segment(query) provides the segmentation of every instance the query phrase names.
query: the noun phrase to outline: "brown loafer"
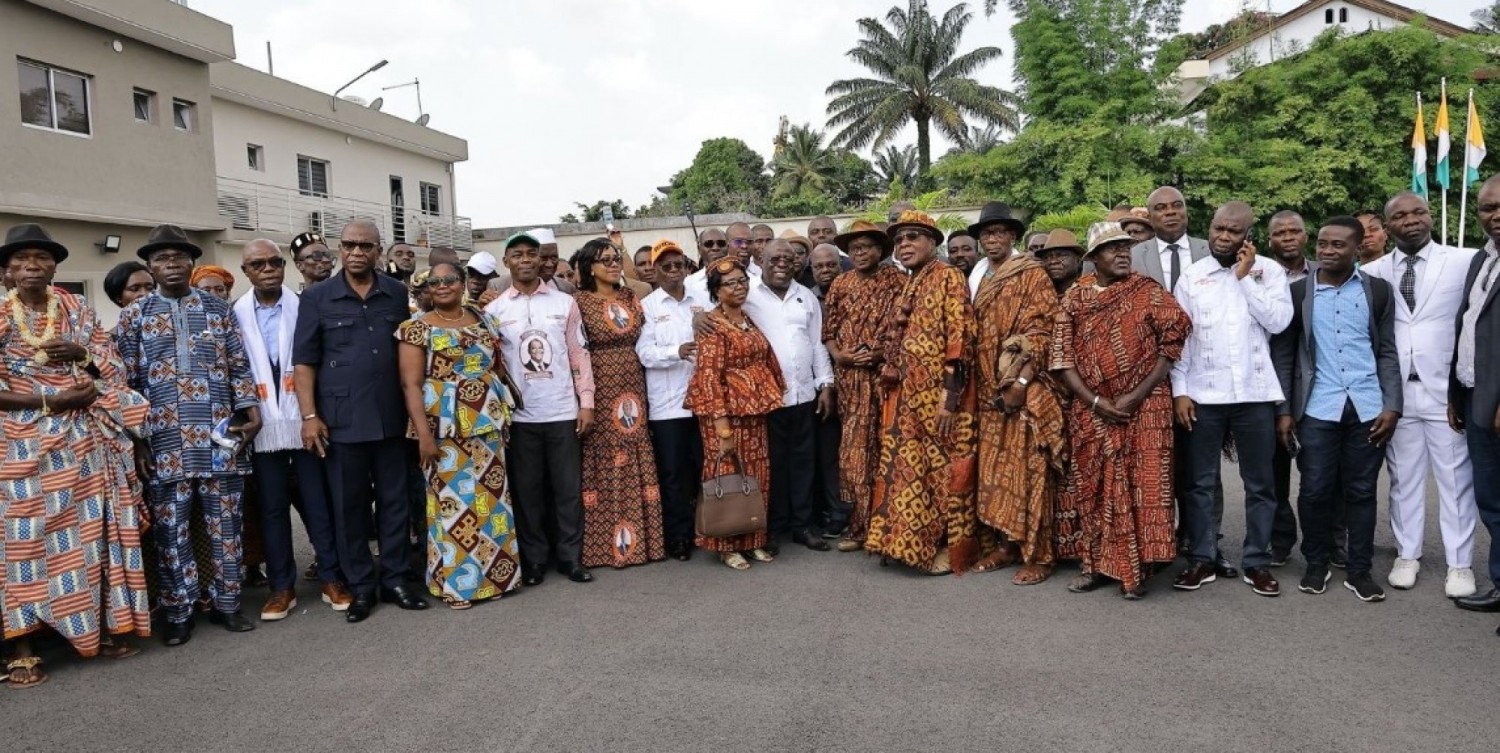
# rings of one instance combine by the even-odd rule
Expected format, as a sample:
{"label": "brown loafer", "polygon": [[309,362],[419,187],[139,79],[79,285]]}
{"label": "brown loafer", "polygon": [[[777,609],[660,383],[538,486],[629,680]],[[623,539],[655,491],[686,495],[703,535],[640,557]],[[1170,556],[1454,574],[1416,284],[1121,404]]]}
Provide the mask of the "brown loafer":
{"label": "brown loafer", "polygon": [[353,596],[345,584],[340,582],[322,584],[322,601],[331,606],[334,611],[343,612],[348,610],[353,601]]}
{"label": "brown loafer", "polygon": [[295,595],[291,590],[275,591],[264,606],[260,614],[261,621],[279,621],[285,619],[297,604]]}
{"label": "brown loafer", "polygon": [[1217,579],[1215,562],[1201,562],[1193,564],[1177,576],[1173,583],[1173,587],[1180,590],[1198,590],[1202,585],[1212,582]]}

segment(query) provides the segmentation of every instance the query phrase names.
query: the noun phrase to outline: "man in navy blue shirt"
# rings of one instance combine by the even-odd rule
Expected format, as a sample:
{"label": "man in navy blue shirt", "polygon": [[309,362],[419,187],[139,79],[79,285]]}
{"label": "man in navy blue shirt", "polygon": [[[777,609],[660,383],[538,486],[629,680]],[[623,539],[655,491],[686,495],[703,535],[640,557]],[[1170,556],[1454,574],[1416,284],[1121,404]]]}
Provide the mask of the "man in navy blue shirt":
{"label": "man in navy blue shirt", "polygon": [[379,228],[369,221],[353,221],[344,226],[338,245],[341,273],[309,288],[302,296],[294,343],[295,387],[302,415],[302,435],[305,448],[326,459],[339,558],[354,599],[345,616],[351,624],[368,618],[376,597],[376,576],[368,542],[370,487],[374,485],[380,561],[379,599],[412,611],[428,607],[419,590],[407,584],[409,550],[406,482],[408,455],[404,439],[407,423],[398,372],[395,330],[409,315],[407,289],[397,279],[377,274],[382,250]]}

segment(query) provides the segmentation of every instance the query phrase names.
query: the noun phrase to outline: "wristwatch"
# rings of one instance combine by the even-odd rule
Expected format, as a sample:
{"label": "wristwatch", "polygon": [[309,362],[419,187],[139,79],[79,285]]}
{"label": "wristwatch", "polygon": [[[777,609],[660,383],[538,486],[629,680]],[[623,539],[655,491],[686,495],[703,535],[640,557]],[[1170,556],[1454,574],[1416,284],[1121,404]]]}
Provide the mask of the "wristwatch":
{"label": "wristwatch", "polygon": [[733,430],[726,428],[721,429],[717,429],[716,432],[718,437],[722,439],[727,439],[733,437]]}
{"label": "wristwatch", "polygon": [[1018,384],[1025,387],[1029,384],[1029,380],[1024,377],[1018,376],[1015,381]]}

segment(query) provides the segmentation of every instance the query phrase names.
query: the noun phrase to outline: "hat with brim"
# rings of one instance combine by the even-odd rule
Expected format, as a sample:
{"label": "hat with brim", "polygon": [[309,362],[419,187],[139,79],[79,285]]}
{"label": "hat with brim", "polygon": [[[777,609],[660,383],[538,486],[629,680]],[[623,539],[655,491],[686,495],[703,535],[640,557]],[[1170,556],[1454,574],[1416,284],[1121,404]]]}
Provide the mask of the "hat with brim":
{"label": "hat with brim", "polygon": [[1084,249],[1073,232],[1065,229],[1053,229],[1047,236],[1042,248],[1038,250],[1038,254],[1056,250],[1071,250],[1082,256]]}
{"label": "hat with brim", "polygon": [[1115,242],[1126,241],[1133,243],[1134,239],[1124,230],[1118,222],[1105,221],[1093,224],[1089,229],[1086,257],[1090,257],[1103,247]]}
{"label": "hat with brim", "polygon": [[882,251],[882,258],[888,257],[893,252],[893,243],[889,235],[873,223],[866,220],[856,220],[842,233],[836,236],[833,241],[834,245],[847,254],[851,243],[858,238],[867,236],[877,241]]}
{"label": "hat with brim", "polygon": [[68,257],[69,251],[61,244],[56,242],[41,225],[33,223],[25,223],[12,227],[7,231],[4,245],[0,247],[0,266],[8,265],[12,255],[16,252],[27,249],[43,250],[51,254],[56,262],[60,262]]}
{"label": "hat with brim", "polygon": [[176,249],[188,253],[191,258],[195,260],[201,257],[203,253],[201,248],[192,242],[186,233],[181,227],[173,225],[159,225],[151,230],[147,239],[147,243],[138,249],[137,254],[142,260],[149,261],[151,255],[157,251],[167,249]]}
{"label": "hat with brim", "polygon": [[687,257],[681,246],[673,241],[664,239],[659,241],[650,248],[649,257],[652,265],[655,265],[659,258],[670,253],[675,253]]}
{"label": "hat with brim", "polygon": [[996,225],[1001,225],[1011,230],[1015,237],[1019,239],[1026,231],[1026,224],[1013,216],[1011,208],[1004,202],[995,201],[986,203],[982,208],[978,220],[969,226],[969,234],[977,240],[984,228]]}
{"label": "hat with brim", "polygon": [[929,214],[916,210],[905,210],[891,223],[886,227],[886,234],[893,239],[902,231],[909,228],[921,230],[933,238],[935,242],[940,244],[944,241],[945,235],[937,226],[935,221]]}
{"label": "hat with brim", "polygon": [[1112,211],[1105,221],[1118,223],[1123,229],[1133,224],[1137,224],[1149,230],[1153,229],[1145,215],[1145,210],[1137,208],[1128,210],[1123,209]]}
{"label": "hat with brim", "polygon": [[810,240],[790,229],[784,232],[778,239],[784,240],[794,244],[798,244],[802,246],[805,253],[810,253],[812,249],[813,245]]}

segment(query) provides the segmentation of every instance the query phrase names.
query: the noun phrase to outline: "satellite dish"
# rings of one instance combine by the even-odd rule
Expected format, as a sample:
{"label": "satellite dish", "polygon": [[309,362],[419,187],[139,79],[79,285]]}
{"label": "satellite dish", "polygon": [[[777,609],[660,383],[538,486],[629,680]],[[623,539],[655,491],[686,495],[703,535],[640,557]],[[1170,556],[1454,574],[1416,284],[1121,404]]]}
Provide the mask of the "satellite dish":
{"label": "satellite dish", "polygon": [[377,97],[368,105],[369,109],[376,111],[380,111],[383,105],[383,97]]}
{"label": "satellite dish", "polygon": [[427,126],[430,120],[430,114],[422,114],[416,119],[415,123],[420,126]]}

